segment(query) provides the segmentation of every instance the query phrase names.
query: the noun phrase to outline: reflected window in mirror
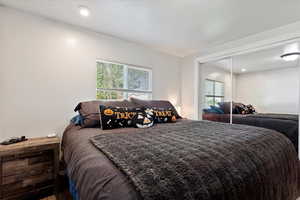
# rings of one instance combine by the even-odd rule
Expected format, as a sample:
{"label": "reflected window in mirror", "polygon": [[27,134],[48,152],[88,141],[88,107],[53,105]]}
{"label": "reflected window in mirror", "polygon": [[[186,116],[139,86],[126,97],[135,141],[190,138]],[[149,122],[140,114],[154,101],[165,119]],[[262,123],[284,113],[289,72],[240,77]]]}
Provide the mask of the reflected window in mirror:
{"label": "reflected window in mirror", "polygon": [[217,106],[219,102],[225,101],[224,100],[224,84],[223,82],[207,79],[205,81],[205,86],[204,84],[205,90],[205,108],[209,108],[211,106]]}

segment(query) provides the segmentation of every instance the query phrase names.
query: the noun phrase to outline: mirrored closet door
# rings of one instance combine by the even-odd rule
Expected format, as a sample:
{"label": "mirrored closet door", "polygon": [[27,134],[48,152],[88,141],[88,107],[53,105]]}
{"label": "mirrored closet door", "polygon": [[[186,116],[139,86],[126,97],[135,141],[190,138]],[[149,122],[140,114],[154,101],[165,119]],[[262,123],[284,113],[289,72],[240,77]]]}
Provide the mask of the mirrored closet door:
{"label": "mirrored closet door", "polygon": [[299,93],[299,77],[300,73],[299,66],[299,43],[291,43],[270,48],[233,57],[232,73],[233,85],[232,124],[243,124],[275,130],[287,136],[298,150],[298,135]]}
{"label": "mirrored closet door", "polygon": [[283,134],[289,138],[298,151],[299,108],[300,60],[300,49],[299,51],[300,42],[292,42],[253,52],[233,56],[229,58],[201,64],[199,70],[199,113],[200,119],[224,123],[241,124],[271,129]]}

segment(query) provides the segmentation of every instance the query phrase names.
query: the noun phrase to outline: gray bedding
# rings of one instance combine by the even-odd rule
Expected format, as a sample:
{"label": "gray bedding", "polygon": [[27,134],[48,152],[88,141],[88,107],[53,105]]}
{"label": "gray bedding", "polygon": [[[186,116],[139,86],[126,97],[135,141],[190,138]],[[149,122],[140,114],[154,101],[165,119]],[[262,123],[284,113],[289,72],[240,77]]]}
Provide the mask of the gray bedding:
{"label": "gray bedding", "polygon": [[297,122],[299,121],[299,116],[294,114],[284,114],[268,113],[255,113],[257,114],[254,114],[250,115],[252,114],[247,115],[248,117],[259,118],[267,118],[272,119],[287,120],[291,120]]}
{"label": "gray bedding", "polygon": [[[65,161],[69,178],[74,182],[79,196],[80,200],[135,200],[140,199],[133,186],[129,182],[127,178],[120,172],[108,158],[92,145],[89,139],[96,135],[106,133],[108,134],[121,133],[128,130],[122,129],[118,129],[102,131],[100,128],[81,128],[72,124],[70,124],[66,129],[63,135],[62,145],[63,157],[64,161]],[[138,130],[135,128],[125,128],[133,131]]]}
{"label": "gray bedding", "polygon": [[[261,127],[274,130],[283,134],[290,139],[296,149],[297,153],[298,151],[298,127],[299,129],[298,115],[288,114],[263,113],[258,113],[254,114],[249,114],[245,115],[237,114],[233,114],[233,118],[232,119],[234,124],[243,124],[252,126]],[[203,114],[203,119],[211,121],[215,121],[220,122],[229,123],[230,119],[230,115],[228,114]]]}
{"label": "gray bedding", "polygon": [[[102,199],[113,200],[154,199],[165,199],[238,200],[295,200],[297,195],[298,162],[296,153],[290,141],[280,133],[266,129],[247,126],[226,124],[210,122],[198,122],[183,120],[175,124],[161,124],[145,130],[130,128],[105,131],[95,128],[80,129],[73,126],[68,127],[64,134],[62,147],[64,158],[70,178],[75,182],[81,200],[98,200]],[[139,139],[143,134],[147,139],[148,143],[143,146]],[[97,149],[89,140],[96,136]],[[152,153],[156,152],[154,157],[150,158],[144,156],[147,152]],[[140,155],[138,162],[134,162],[132,155]],[[160,142],[156,140],[163,135],[168,136]],[[157,168],[170,169],[170,174]],[[155,175],[143,176],[152,170]],[[174,146],[173,150],[168,149],[167,146]],[[149,159],[146,166],[142,167],[146,160]],[[178,137],[182,138],[179,143]],[[127,159],[123,159],[125,154]]]}
{"label": "gray bedding", "polygon": [[242,124],[260,127],[271,129],[279,132],[283,134],[290,139],[296,149],[297,153],[298,151],[298,130],[299,126],[298,119],[298,115],[286,114],[277,114],[269,113],[271,114],[265,113],[267,114],[257,113],[259,114],[239,115],[233,115],[233,123],[238,124]]}

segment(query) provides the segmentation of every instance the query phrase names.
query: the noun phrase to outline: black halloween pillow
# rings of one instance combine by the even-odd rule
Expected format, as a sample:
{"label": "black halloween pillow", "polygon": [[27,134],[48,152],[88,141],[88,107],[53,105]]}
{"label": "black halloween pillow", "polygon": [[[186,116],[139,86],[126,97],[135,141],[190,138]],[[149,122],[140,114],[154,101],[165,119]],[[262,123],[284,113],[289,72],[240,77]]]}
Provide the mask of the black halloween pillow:
{"label": "black halloween pillow", "polygon": [[139,113],[143,113],[143,108],[134,108],[120,107],[116,107],[106,106],[100,105],[100,114],[101,126],[103,130],[118,128],[132,127],[134,126],[133,122],[133,118]]}
{"label": "black halloween pillow", "polygon": [[255,107],[254,109],[253,105],[250,104],[246,106],[248,108],[249,114],[252,114],[256,112]]}
{"label": "black halloween pillow", "polygon": [[133,118],[132,122],[134,127],[139,128],[148,128],[154,125],[154,119],[152,115],[150,115],[152,114],[147,112],[150,111],[146,109],[142,110],[144,111],[138,112],[137,113]]}
{"label": "black halloween pillow", "polygon": [[239,112],[237,113],[239,114],[244,114],[242,115],[251,114],[255,113],[255,108],[250,104],[251,105],[246,105],[242,104],[237,107],[237,108]]}
{"label": "black halloween pillow", "polygon": [[172,108],[167,109],[163,108],[147,108],[146,110],[145,108],[145,113],[149,113],[147,114],[150,115],[154,118],[154,122],[157,123],[165,123],[176,122],[177,119],[176,114],[173,110]]}

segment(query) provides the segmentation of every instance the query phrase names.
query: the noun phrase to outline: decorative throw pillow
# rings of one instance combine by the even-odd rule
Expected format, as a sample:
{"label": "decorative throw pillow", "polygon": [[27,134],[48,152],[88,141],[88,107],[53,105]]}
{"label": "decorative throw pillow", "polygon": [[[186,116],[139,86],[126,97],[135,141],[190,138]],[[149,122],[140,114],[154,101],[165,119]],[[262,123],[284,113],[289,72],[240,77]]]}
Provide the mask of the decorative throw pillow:
{"label": "decorative throw pillow", "polygon": [[83,123],[84,119],[80,114],[75,116],[69,121],[72,123],[77,126],[81,126]]}
{"label": "decorative throw pillow", "polygon": [[148,112],[151,110],[147,109],[142,111],[143,112],[139,112],[133,117],[132,122],[134,127],[141,128],[148,128],[154,125],[154,120],[151,114],[153,114]]}
{"label": "decorative throw pillow", "polygon": [[220,110],[221,108],[224,113],[225,114],[229,114],[230,112],[230,102],[218,102],[218,104],[220,108]]}
{"label": "decorative throw pillow", "polygon": [[[240,103],[233,102],[232,105],[232,113],[235,114],[242,114],[242,109],[243,111],[244,104]],[[220,108],[224,113],[225,114],[230,114],[230,110],[231,104],[230,102],[219,102],[218,104]]]}
{"label": "decorative throw pillow", "polygon": [[137,106],[148,108],[152,108],[153,109],[157,108],[170,109],[172,110],[177,119],[180,119],[181,117],[178,113],[175,108],[172,104],[171,102],[164,100],[142,100],[137,98],[131,97],[130,98],[130,102],[134,103]]}
{"label": "decorative throw pillow", "polygon": [[99,112],[99,106],[102,105],[106,106],[123,107],[128,107],[133,108],[137,106],[131,102],[127,101],[129,100],[115,101],[103,101],[93,100],[95,101],[91,101],[81,102],[79,103],[74,110],[75,112],[78,111],[82,118],[82,122],[80,125],[81,127],[86,128],[99,127],[101,126]]}
{"label": "decorative throw pillow", "polygon": [[100,113],[101,126],[103,130],[118,128],[132,127],[134,126],[133,121],[133,120],[138,113],[143,113],[143,108],[134,108],[120,107],[116,107],[100,105],[99,107]]}
{"label": "decorative throw pillow", "polygon": [[176,122],[177,118],[175,113],[174,112],[172,108],[167,109],[163,108],[148,108],[144,111],[149,115],[153,116],[155,124],[156,123],[163,123]]}
{"label": "decorative throw pillow", "polygon": [[247,105],[241,104],[236,107],[237,108],[239,113],[237,114],[244,114],[242,115],[251,114],[255,113],[255,110],[253,106],[251,105]]}
{"label": "decorative throw pillow", "polygon": [[243,104],[239,104],[237,105],[236,105],[233,111],[233,114],[245,114],[246,106]]}
{"label": "decorative throw pillow", "polygon": [[248,106],[247,104],[248,111],[249,109],[249,114],[252,114],[256,112],[255,108],[250,104]]}
{"label": "decorative throw pillow", "polygon": [[220,107],[214,106],[210,106],[210,110],[211,108],[214,112],[215,110],[215,113],[220,114],[224,114],[224,112]]}
{"label": "decorative throw pillow", "polygon": [[221,114],[215,110],[214,110],[210,108],[207,108],[203,109],[204,114]]}

